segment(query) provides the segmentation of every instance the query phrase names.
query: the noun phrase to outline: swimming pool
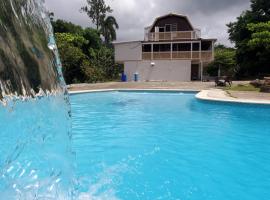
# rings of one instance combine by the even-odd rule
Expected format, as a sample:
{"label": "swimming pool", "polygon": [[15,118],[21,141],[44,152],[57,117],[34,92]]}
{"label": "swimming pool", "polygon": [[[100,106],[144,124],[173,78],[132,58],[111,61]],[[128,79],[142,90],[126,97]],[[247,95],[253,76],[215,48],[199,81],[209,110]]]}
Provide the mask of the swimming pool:
{"label": "swimming pool", "polygon": [[73,148],[76,153],[76,173],[78,180],[79,199],[92,199],[151,200],[199,200],[203,199],[224,200],[237,200],[241,199],[250,200],[258,199],[263,200],[269,199],[270,193],[270,107],[254,105],[230,104],[203,102],[195,99],[195,93],[179,93],[140,92],[114,92],[94,93],[71,95],[73,134]]}

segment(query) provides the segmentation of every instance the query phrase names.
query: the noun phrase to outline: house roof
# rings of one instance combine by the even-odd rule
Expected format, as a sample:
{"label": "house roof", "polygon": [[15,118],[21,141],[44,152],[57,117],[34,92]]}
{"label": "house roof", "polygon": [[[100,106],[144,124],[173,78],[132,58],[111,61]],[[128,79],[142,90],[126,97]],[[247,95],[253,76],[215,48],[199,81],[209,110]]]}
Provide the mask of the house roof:
{"label": "house roof", "polygon": [[154,22],[151,26],[147,27],[145,28],[149,28],[150,27],[150,30],[153,28],[157,21],[163,18],[165,18],[171,16],[182,17],[186,19],[189,24],[192,28],[194,31],[195,29],[191,23],[189,19],[186,15],[183,15],[174,13],[170,13],[162,16],[157,17]]}

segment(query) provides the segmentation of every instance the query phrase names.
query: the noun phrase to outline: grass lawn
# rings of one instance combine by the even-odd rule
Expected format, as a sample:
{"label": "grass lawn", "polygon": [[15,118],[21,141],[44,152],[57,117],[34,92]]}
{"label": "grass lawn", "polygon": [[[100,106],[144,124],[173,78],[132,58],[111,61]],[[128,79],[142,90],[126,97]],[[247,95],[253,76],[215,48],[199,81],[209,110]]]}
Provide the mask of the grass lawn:
{"label": "grass lawn", "polygon": [[250,91],[259,92],[260,90],[259,88],[255,88],[253,85],[249,84],[236,84],[238,85],[233,85],[230,87],[228,86],[224,88],[225,90],[230,91]]}

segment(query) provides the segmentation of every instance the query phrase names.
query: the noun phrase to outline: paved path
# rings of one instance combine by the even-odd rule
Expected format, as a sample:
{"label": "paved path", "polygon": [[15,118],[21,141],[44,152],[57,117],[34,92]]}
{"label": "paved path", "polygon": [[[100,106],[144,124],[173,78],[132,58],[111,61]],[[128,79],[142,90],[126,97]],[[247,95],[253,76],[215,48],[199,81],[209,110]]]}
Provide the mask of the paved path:
{"label": "paved path", "polygon": [[139,83],[131,82],[125,82],[127,83],[119,82],[109,82],[107,83],[87,84],[78,84],[70,85],[69,87],[69,91],[93,90],[106,89],[177,89],[182,90],[180,89],[187,90],[193,90],[200,91],[204,89],[214,88],[215,84],[216,83],[210,82],[137,82]]}
{"label": "paved path", "polygon": [[260,100],[269,100],[270,102],[270,93],[266,93],[252,92],[236,91],[229,91],[229,92],[232,97],[243,99]]}
{"label": "paved path", "polygon": [[206,90],[203,90],[196,95],[197,98],[203,100],[217,101],[226,102],[244,103],[259,104],[266,104],[270,105],[270,94],[266,94],[253,92],[229,92],[219,89],[210,89]]}

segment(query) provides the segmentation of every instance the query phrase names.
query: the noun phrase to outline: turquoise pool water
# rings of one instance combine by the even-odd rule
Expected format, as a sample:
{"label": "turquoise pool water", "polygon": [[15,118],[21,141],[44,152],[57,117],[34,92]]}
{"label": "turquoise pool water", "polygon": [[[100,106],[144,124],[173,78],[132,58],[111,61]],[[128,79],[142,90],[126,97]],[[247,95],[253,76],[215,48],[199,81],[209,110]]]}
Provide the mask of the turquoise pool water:
{"label": "turquoise pool water", "polygon": [[78,177],[78,184],[79,199],[126,200],[199,200],[203,199],[222,200],[237,200],[241,199],[250,200],[258,199],[263,200],[269,200],[270,193],[270,107],[234,104],[209,103],[196,100],[193,93],[166,93],[132,92],[106,92],[75,95],[71,96],[73,119],[73,147],[76,152],[76,173]]}
{"label": "turquoise pool water", "polygon": [[34,99],[30,99],[26,101],[17,100],[9,102],[5,107],[0,103],[0,198],[2,200],[70,200],[73,189],[74,169],[73,163],[74,157],[72,153],[70,140],[71,134],[70,117],[68,112],[70,109],[63,95],[45,97]]}

